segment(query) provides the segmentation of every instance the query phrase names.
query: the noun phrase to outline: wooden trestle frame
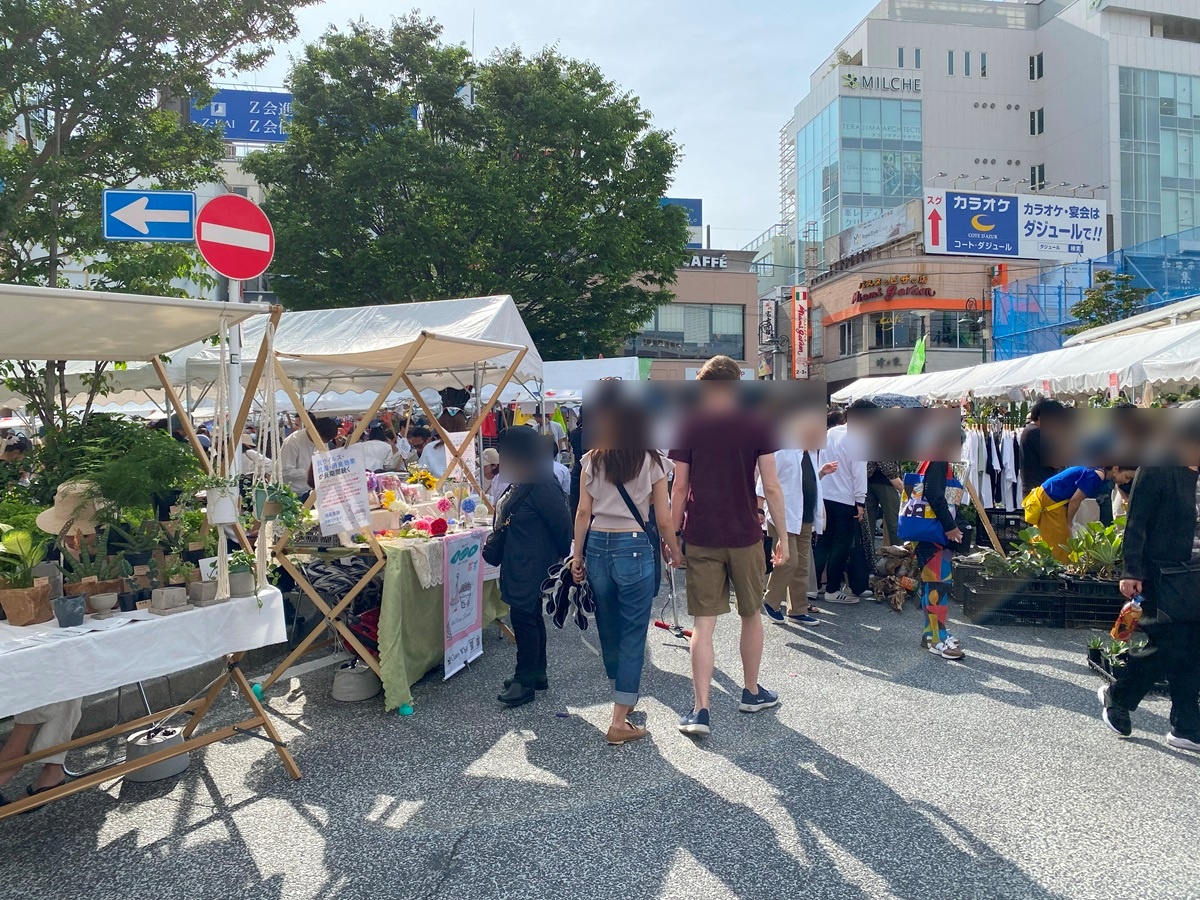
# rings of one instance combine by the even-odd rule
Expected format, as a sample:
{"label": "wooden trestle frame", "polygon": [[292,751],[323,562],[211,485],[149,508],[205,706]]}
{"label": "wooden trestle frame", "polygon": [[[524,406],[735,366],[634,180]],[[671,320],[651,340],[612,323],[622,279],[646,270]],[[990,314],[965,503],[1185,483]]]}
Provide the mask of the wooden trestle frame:
{"label": "wooden trestle frame", "polygon": [[[190,718],[182,730],[183,743],[140,758],[104,768],[32,796],[24,796],[0,807],[0,820],[49,803],[197,749],[247,733],[266,740],[273,746],[288,774],[294,779],[300,779],[301,774],[296,762],[240,667],[245,652],[237,652],[226,656],[226,668],[201,697],[173,710],[164,710],[33,753],[0,764],[0,771],[18,768],[55,754],[94,744],[119,735],[129,733],[162,720],[168,713],[187,714]],[[201,722],[231,680],[249,706],[253,715],[238,723],[196,735]],[[211,463],[161,362],[156,358],[151,362],[163,388],[175,409],[182,430],[207,473],[212,474]],[[235,441],[248,418],[256,392],[256,388],[267,361],[267,344],[264,340],[258,355],[230,437]],[[238,524],[235,528],[239,540],[248,551],[254,549],[242,527]],[[269,314],[271,325],[278,325],[283,307],[272,306]],[[252,734],[260,727],[265,735]]]}
{"label": "wooden trestle frame", "polygon": [[[292,535],[286,531],[278,538],[272,550],[278,565],[287,571],[325,618],[288,655],[260,685],[263,693],[275,684],[297,660],[309,651],[327,627],[340,636],[375,673],[382,678],[379,661],[365,647],[343,619],[344,611],[386,565],[386,556],[370,526],[360,530],[376,561],[340,600],[330,607],[285,552]],[[447,448],[447,473],[455,461],[482,498],[485,494],[475,476],[462,461],[465,450],[478,433],[486,414],[515,374],[527,351],[524,347],[497,348],[498,352],[516,352],[515,357],[486,404],[477,404],[475,419],[461,445],[455,445],[430,410],[413,383],[408,370],[430,337],[442,342],[475,343],[423,331],[416,341],[410,346],[346,441],[347,448],[357,442],[393,390],[402,381],[425,412]],[[323,443],[297,389],[276,355],[274,362],[278,382],[287,395],[314,445],[320,447]],[[311,509],[316,499],[314,490],[305,502],[305,509]],[[439,487],[445,480],[445,475],[437,481]]]}

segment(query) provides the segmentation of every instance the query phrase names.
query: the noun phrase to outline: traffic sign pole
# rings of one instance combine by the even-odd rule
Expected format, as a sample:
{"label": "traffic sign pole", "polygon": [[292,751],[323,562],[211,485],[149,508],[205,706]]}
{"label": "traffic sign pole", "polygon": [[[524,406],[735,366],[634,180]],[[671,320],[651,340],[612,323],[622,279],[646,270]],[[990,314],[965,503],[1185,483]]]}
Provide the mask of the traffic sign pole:
{"label": "traffic sign pole", "polygon": [[[241,475],[241,436],[227,433],[237,418],[242,403],[241,366],[241,323],[230,328],[228,349],[229,355],[227,424],[221,429],[232,443],[229,456],[230,475]],[[228,298],[230,303],[243,303],[243,284],[241,280],[230,279],[228,285]]]}

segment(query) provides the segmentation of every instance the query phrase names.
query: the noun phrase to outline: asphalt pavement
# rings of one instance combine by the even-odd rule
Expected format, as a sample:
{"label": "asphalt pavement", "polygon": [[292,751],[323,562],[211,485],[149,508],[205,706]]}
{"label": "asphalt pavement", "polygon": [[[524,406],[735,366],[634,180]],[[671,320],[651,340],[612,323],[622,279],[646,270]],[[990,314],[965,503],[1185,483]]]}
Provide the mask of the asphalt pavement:
{"label": "asphalt pavement", "polygon": [[[490,629],[483,658],[446,683],[436,673],[415,688],[416,714],[408,719],[383,713],[381,701],[341,705],[330,698],[332,668],[277,684],[267,699],[305,777],[292,783],[268,744],[246,737],[198,751],[184,776],[155,784],[109,784],[0,824],[0,898],[63,900],[67,898],[373,898],[597,900],[756,898],[1200,898],[1200,757],[1165,747],[1168,702],[1153,697],[1134,716],[1134,738],[1122,742],[1098,721],[1098,680],[1083,662],[1088,632],[977,627],[954,621],[969,657],[949,663],[918,648],[922,617],[911,605],[902,615],[869,601],[830,611],[815,630],[767,623],[763,684],[781,693],[782,707],[739,715],[738,621],[731,615],[718,624],[712,737],[697,741],[676,732],[676,719],[692,703],[686,642],[652,626],[640,711],[653,736],[637,744],[612,749],[602,741],[610,707],[594,631],[550,630],[550,690],[517,711],[501,708],[494,698],[513,663],[513,649]],[[227,695],[217,713],[229,722],[245,710],[240,700]]]}

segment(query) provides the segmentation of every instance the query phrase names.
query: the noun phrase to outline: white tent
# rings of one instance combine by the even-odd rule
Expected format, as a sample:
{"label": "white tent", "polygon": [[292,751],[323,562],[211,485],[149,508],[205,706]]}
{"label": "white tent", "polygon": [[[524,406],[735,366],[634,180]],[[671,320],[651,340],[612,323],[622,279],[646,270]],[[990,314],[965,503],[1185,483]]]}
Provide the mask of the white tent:
{"label": "white tent", "polygon": [[545,361],[543,382],[539,390],[538,384],[511,385],[506,389],[501,399],[505,402],[536,402],[538,392],[546,401],[575,403],[581,401],[587,384],[606,378],[613,378],[625,381],[637,381],[640,376],[640,365],[637,357],[615,357],[613,358],[558,361]]}
{"label": "white tent", "polygon": [[[285,370],[301,392],[364,392],[381,387],[413,346],[421,341],[420,349],[406,367],[419,387],[471,386],[476,364],[485,384],[496,384],[521,350],[527,348],[514,377],[520,382],[539,382],[543,376],[543,363],[511,297],[499,296],[340,309],[285,312],[275,335],[275,350]],[[215,381],[220,353],[212,347],[193,356],[186,364],[187,380],[194,386],[207,386]],[[243,331],[242,371],[248,376],[267,325],[262,321],[249,324]]]}

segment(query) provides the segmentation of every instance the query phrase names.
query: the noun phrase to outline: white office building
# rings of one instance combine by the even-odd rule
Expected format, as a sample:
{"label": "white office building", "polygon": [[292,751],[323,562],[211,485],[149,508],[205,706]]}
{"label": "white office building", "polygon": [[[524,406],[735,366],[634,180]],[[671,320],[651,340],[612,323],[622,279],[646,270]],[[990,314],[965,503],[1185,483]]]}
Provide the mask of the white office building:
{"label": "white office building", "polygon": [[920,196],[926,186],[1107,198],[1114,249],[1200,225],[1200,0],[882,0],[811,75],[809,92],[781,133],[781,216],[795,247],[795,267],[828,265],[822,244],[829,237]]}

